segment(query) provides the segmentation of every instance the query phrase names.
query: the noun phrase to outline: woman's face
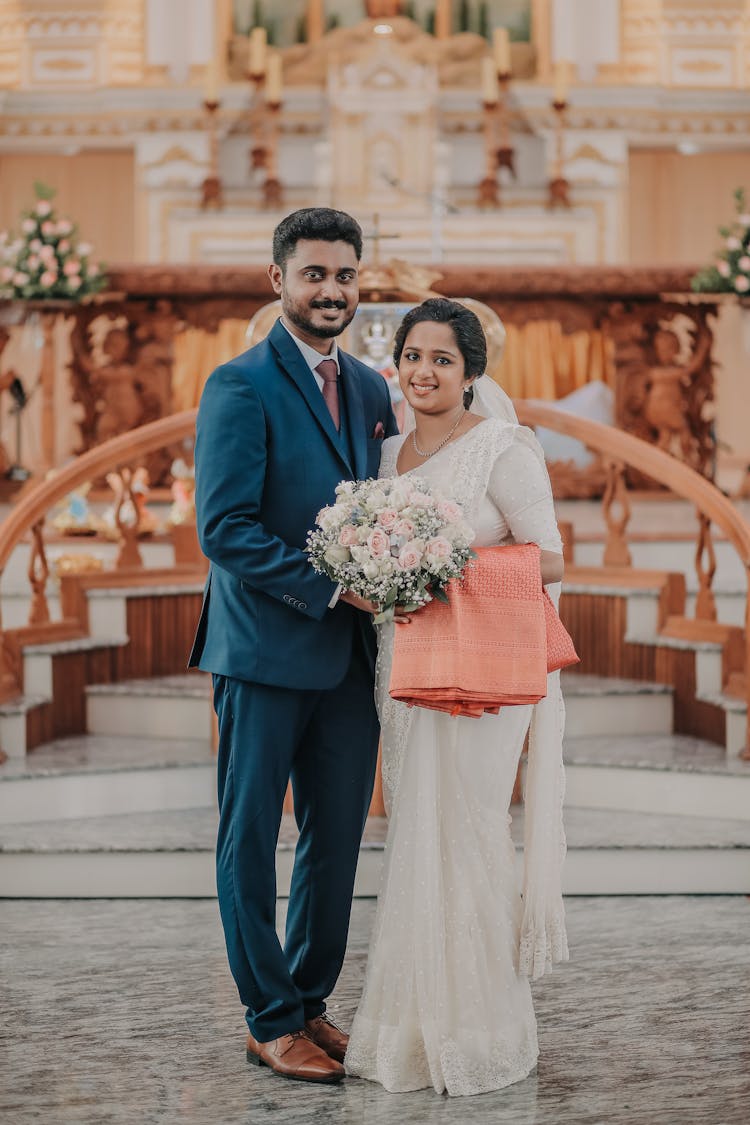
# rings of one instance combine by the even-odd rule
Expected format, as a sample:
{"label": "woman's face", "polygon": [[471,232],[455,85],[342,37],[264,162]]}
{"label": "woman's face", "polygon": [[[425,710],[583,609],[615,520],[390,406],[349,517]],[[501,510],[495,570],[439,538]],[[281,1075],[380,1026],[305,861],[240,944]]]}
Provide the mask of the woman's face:
{"label": "woman's face", "polygon": [[432,415],[455,412],[462,403],[464,390],[473,380],[464,380],[465,364],[452,329],[449,324],[423,321],[417,323],[409,332],[403,346],[399,369],[399,379],[401,390],[413,410]]}

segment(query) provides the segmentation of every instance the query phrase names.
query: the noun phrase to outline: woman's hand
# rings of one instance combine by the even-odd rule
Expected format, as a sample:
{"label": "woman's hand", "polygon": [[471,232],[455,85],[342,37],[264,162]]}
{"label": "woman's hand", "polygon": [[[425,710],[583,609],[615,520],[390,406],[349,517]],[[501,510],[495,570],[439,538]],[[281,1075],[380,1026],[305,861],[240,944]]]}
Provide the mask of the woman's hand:
{"label": "woman's hand", "polygon": [[[364,612],[374,615],[379,612],[379,608],[375,603],[370,600],[363,598],[352,591],[345,590],[341,592],[339,600],[343,601]],[[401,624],[406,624],[411,622],[411,616],[405,613],[402,607],[394,606],[394,622]]]}
{"label": "woman's hand", "polygon": [[564,570],[564,560],[562,555],[555,552],[547,551],[541,551],[541,557],[540,561],[542,581],[543,585],[562,581]]}

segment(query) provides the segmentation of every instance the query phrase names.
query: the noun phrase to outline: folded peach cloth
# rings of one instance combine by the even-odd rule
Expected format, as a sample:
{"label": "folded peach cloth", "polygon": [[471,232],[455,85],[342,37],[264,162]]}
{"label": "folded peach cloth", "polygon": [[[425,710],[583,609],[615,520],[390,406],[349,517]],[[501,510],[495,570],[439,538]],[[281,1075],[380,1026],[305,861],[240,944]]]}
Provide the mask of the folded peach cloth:
{"label": "folded peach cloth", "polygon": [[412,616],[411,624],[396,627],[389,695],[405,704],[477,718],[486,712],[497,714],[501,706],[536,703],[547,694],[547,673],[579,661],[572,642],[540,580],[540,550],[536,543],[503,547],[478,548],[460,581],[452,581],[448,588],[449,605],[434,599]]}

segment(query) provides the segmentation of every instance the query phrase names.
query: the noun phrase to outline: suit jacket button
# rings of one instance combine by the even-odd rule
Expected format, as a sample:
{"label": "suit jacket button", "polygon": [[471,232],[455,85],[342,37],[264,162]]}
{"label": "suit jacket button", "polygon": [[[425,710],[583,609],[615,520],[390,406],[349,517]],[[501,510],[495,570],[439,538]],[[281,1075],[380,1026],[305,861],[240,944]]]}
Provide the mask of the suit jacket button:
{"label": "suit jacket button", "polygon": [[302,602],[299,603],[299,607],[301,610],[305,610],[307,607],[306,603]]}

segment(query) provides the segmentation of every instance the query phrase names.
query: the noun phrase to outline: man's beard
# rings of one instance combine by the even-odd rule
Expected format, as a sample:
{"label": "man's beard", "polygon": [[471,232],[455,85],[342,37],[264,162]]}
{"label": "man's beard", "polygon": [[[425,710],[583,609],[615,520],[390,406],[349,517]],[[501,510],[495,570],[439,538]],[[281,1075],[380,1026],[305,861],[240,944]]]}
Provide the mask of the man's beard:
{"label": "man's beard", "polygon": [[[299,304],[290,302],[285,307],[282,303],[284,316],[297,327],[312,336],[322,339],[329,339],[340,335],[351,322],[356,313],[356,306],[347,314],[340,325],[319,325],[312,322],[308,319],[305,308]],[[332,302],[328,303],[313,304],[313,308],[322,309],[346,309],[346,304]]]}

